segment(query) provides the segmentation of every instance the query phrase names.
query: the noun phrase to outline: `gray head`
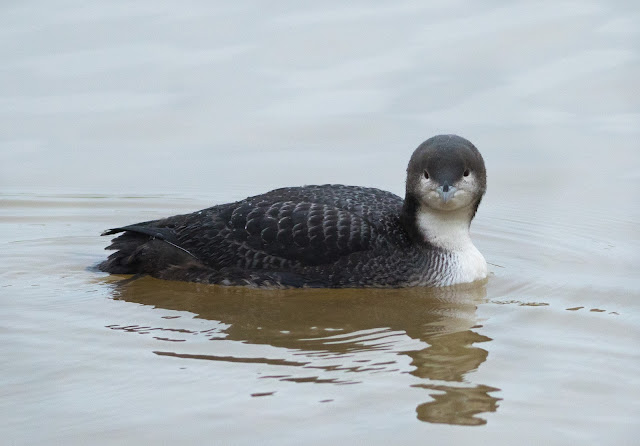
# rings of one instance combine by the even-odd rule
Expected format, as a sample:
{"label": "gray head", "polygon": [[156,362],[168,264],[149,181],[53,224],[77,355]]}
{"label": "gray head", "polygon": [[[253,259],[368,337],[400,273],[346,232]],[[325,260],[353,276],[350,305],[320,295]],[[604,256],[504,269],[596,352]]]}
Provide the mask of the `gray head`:
{"label": "gray head", "polygon": [[438,135],[427,140],[415,150],[408,165],[406,187],[407,201],[414,201],[414,205],[444,212],[468,208],[472,219],[486,189],[486,172],[483,158],[477,149],[470,141],[455,135]]}

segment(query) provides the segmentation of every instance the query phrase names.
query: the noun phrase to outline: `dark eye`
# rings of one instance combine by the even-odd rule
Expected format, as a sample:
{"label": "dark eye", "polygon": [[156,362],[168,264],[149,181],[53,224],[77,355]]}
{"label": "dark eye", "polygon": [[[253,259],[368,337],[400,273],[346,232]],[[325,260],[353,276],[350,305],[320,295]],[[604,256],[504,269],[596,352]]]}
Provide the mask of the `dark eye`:
{"label": "dark eye", "polygon": [[468,177],[470,173],[469,169],[465,169],[463,173],[463,176],[467,177],[467,175]]}
{"label": "dark eye", "polygon": [[424,174],[425,179],[429,179],[429,175],[427,171],[425,169]]}

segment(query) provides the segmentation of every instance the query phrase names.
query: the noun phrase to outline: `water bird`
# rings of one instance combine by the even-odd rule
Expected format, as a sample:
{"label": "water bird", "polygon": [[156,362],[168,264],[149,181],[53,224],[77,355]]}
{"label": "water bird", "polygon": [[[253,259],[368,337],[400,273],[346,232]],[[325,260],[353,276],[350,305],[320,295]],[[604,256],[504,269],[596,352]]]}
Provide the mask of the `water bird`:
{"label": "water bird", "polygon": [[486,168],[481,154],[471,142],[457,135],[439,135],[426,140],[415,149],[407,167],[404,199],[392,193],[374,188],[331,184],[281,188],[232,203],[222,204],[191,213],[109,229],[101,235],[119,234],[106,249],[116,251],[97,267],[112,274],[147,274],[157,278],[224,285],[273,288],[290,287],[320,287],[325,288],[446,286],[477,281],[487,277],[486,260],[471,241],[469,229],[486,189]]}

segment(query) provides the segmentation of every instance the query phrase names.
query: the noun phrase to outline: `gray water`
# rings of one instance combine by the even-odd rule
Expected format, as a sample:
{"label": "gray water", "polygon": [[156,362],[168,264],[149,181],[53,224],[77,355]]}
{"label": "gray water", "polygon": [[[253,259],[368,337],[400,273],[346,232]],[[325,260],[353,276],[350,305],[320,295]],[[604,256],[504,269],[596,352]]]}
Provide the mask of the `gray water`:
{"label": "gray water", "polygon": [[[640,154],[640,8],[633,2],[325,2],[312,7],[288,2],[267,6],[261,2],[33,2],[7,2],[0,7],[0,328],[0,435],[7,444],[473,444],[635,444],[640,433],[640,230]],[[473,141],[486,159],[489,187],[471,231],[476,244],[491,265],[487,283],[443,289],[262,291],[143,279],[128,283],[89,268],[105,258],[105,228],[188,212],[283,186],[332,182],[373,186],[403,194],[405,166],[414,147],[437,133],[457,133]]]}

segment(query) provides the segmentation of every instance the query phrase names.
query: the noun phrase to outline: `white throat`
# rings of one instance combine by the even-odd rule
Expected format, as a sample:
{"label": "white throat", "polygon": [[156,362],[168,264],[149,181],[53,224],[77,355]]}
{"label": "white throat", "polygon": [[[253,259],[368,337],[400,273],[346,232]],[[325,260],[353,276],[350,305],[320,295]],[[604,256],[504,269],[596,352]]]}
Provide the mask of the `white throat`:
{"label": "white throat", "polygon": [[483,256],[473,244],[470,237],[469,229],[471,217],[471,209],[467,207],[462,209],[451,211],[443,211],[421,206],[416,215],[418,229],[424,240],[437,247],[443,249],[448,260],[447,270],[442,272],[441,285],[451,285],[461,283],[467,283],[486,278],[487,274],[487,265]]}
{"label": "white throat", "polygon": [[424,240],[436,246],[448,251],[458,251],[466,249],[469,245],[473,245],[470,238],[469,228],[470,226],[470,211],[468,208],[452,211],[445,211],[435,210],[425,206],[421,206],[416,215],[418,228]]}

